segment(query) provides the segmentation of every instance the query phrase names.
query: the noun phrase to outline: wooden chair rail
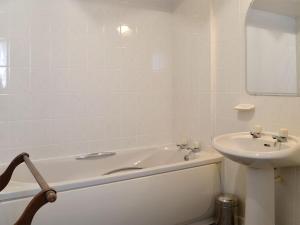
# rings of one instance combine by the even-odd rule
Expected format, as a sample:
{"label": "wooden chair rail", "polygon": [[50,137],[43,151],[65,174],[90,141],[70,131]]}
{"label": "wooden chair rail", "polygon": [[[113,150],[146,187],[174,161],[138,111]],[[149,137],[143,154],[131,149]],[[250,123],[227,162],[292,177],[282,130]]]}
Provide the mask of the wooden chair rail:
{"label": "wooden chair rail", "polygon": [[26,208],[21,216],[14,225],[31,225],[33,218],[37,212],[41,207],[49,202],[51,203],[56,201],[57,197],[56,191],[50,187],[36,168],[30,159],[28,153],[22,153],[15,158],[9,165],[5,171],[0,177],[0,193],[8,185],[10,181],[14,171],[20,164],[25,163],[39,185],[42,190],[36,195],[34,197],[30,202]]}

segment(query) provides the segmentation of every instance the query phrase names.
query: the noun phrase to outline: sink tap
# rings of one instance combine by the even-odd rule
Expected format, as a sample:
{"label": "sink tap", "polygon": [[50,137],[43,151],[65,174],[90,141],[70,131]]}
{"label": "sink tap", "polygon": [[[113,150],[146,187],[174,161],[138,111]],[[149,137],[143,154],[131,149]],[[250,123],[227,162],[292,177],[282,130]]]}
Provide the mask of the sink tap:
{"label": "sink tap", "polygon": [[250,132],[250,134],[254,139],[259,138],[261,138],[262,128],[262,126],[260,125],[256,125],[253,127],[253,131]]}
{"label": "sink tap", "polygon": [[256,138],[261,138],[261,133],[255,132],[250,132],[250,134],[253,138],[258,139]]}
{"label": "sink tap", "polygon": [[275,143],[274,145],[276,146],[277,143],[281,143],[288,142],[288,129],[284,128],[282,128],[279,130],[279,134],[277,135],[273,135],[272,138],[277,141]]}
{"label": "sink tap", "polygon": [[287,137],[277,136],[279,135],[274,135],[271,137],[275,140],[277,141],[275,142],[283,143],[288,141],[288,138]]}

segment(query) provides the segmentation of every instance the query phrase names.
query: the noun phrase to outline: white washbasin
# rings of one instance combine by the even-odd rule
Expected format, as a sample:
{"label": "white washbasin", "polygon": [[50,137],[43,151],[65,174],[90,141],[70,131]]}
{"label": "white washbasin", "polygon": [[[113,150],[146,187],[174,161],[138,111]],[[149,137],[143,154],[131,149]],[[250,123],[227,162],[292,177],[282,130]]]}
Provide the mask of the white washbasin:
{"label": "white washbasin", "polygon": [[269,168],[295,166],[300,165],[300,139],[294,136],[289,136],[287,142],[283,143],[277,143],[275,146],[275,141],[272,137],[275,133],[265,132],[263,133],[261,138],[253,138],[249,132],[241,132],[237,133],[232,133],[219,136],[213,139],[213,146],[222,154],[232,160],[250,167],[259,168]]}

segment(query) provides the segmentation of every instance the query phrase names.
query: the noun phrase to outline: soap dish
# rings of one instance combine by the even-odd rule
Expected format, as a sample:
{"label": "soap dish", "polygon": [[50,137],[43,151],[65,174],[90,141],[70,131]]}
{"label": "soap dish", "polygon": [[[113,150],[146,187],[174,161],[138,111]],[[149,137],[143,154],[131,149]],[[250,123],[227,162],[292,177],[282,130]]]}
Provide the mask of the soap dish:
{"label": "soap dish", "polygon": [[234,109],[238,111],[251,111],[255,109],[255,106],[252,104],[240,104],[234,107]]}

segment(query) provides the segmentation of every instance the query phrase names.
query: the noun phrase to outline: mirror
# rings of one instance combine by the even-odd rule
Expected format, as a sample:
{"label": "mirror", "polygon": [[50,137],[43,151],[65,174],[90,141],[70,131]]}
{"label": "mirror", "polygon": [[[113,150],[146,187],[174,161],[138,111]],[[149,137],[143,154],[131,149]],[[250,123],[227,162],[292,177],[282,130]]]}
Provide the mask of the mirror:
{"label": "mirror", "polygon": [[300,0],[254,0],[248,12],[246,22],[246,56],[247,60],[246,65],[247,69],[246,88],[248,93],[252,95],[271,95],[296,96],[300,96],[300,19]]}

